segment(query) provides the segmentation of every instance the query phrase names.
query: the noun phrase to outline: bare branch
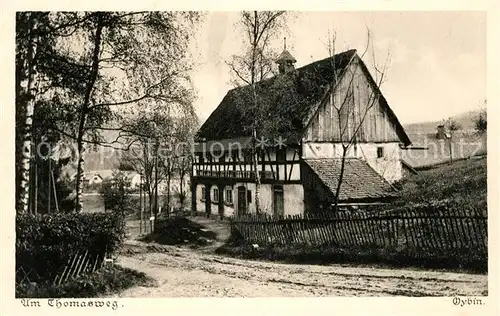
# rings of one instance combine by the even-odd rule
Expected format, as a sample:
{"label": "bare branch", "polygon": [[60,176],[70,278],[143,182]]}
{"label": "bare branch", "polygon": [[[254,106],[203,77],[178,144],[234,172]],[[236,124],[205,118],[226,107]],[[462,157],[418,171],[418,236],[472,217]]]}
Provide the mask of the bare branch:
{"label": "bare branch", "polygon": [[238,70],[234,64],[227,62],[226,63],[237,76],[238,78],[244,82],[249,85],[252,83],[246,79]]}

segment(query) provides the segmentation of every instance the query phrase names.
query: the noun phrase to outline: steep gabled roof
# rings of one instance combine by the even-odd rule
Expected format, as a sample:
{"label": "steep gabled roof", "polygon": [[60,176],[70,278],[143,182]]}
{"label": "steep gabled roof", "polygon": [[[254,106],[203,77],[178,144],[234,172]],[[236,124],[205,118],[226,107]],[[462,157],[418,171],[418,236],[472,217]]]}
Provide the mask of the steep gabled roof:
{"label": "steep gabled roof", "polygon": [[[340,73],[347,65],[356,52],[354,49],[333,56],[334,60],[330,57],[299,68],[294,71],[272,77],[256,83],[256,90],[262,95],[271,90],[275,92],[279,89],[278,97],[275,94],[275,106],[270,109],[269,119],[284,126],[277,126],[285,138],[298,137],[302,134],[306,117],[312,106],[320,101],[333,81],[335,72]],[[219,105],[212,113],[199,130],[197,136],[209,140],[227,139],[252,135],[245,127],[251,125],[252,113],[245,113],[245,106],[252,101],[252,89],[248,85],[230,90]]]}
{"label": "steep gabled roof", "polygon": [[[273,106],[266,107],[267,115],[266,119],[273,127],[274,131],[289,140],[297,141],[302,137],[312,113],[325,98],[328,91],[336,84],[335,79],[340,79],[348,65],[356,55],[356,50],[349,50],[312,63],[292,71],[258,82],[255,86],[258,96]],[[249,128],[253,119],[251,107],[253,93],[250,85],[231,89],[201,127],[197,134],[198,139],[212,140],[229,139],[240,137],[251,136]],[[395,121],[401,141],[407,145],[411,142],[383,96],[381,100],[383,106],[387,108],[390,118]],[[361,61],[361,65],[365,71],[366,65]],[[373,80],[368,72],[369,80]]]}
{"label": "steep gabled roof", "polygon": [[[344,173],[339,196],[339,201],[351,201],[374,200],[378,200],[386,198],[392,198],[397,196],[397,191],[379,174],[364,161],[356,158],[350,158],[345,160]],[[308,159],[304,160],[323,183],[328,190],[334,195],[336,191],[340,174],[342,159],[328,158],[322,159]]]}

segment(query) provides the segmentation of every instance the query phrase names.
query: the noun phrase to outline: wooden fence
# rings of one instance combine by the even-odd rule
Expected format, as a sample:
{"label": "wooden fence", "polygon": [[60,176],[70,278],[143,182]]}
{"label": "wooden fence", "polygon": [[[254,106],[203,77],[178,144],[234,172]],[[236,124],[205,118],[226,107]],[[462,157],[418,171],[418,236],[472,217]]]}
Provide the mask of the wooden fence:
{"label": "wooden fence", "polygon": [[431,211],[425,210],[407,210],[403,212],[337,212],[279,217],[274,217],[267,215],[250,215],[231,219],[231,228],[233,236],[240,236],[248,242],[264,245],[270,244],[293,245],[326,245],[345,248],[352,247],[364,247],[389,248],[413,252],[439,252],[444,250],[471,249],[483,255],[487,255],[487,217],[477,213],[453,211],[452,213],[438,210]]}
{"label": "wooden fence", "polygon": [[53,283],[58,285],[66,282],[71,279],[76,278],[82,275],[94,272],[103,266],[105,261],[105,255],[90,255],[88,251],[84,253],[77,253],[70,257],[62,272],[56,275]]}
{"label": "wooden fence", "polygon": [[70,280],[78,277],[82,275],[94,272],[102,267],[105,263],[106,255],[95,254],[93,255],[87,251],[84,253],[76,253],[68,257],[68,261],[62,268],[60,271],[44,271],[47,273],[39,273],[34,269],[26,269],[21,265],[16,271],[16,283],[26,283],[46,281],[49,280],[55,285],[62,284]]}

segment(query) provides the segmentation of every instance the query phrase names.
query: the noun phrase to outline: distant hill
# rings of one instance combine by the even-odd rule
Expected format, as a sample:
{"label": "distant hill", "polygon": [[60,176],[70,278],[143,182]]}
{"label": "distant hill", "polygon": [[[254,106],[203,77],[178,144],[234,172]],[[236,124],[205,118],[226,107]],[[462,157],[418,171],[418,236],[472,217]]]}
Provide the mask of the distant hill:
{"label": "distant hill", "polygon": [[[437,126],[443,124],[445,120],[407,124],[404,127],[412,143],[413,149],[402,151],[401,157],[404,162],[413,168],[419,169],[442,163],[453,159],[457,160],[470,158],[472,156],[484,155],[487,151],[487,141],[486,134],[480,135],[474,130],[474,119],[478,116],[480,111],[479,110],[466,112],[452,117],[455,121],[461,125],[461,129],[453,133],[453,141],[451,145],[447,142],[436,138]],[[426,148],[425,151],[420,149]]]}
{"label": "distant hill", "polygon": [[[86,153],[85,170],[87,171],[91,171],[107,169],[118,169],[122,152],[119,150],[103,147],[99,147],[97,151],[91,151]],[[443,120],[406,124],[403,125],[415,145],[424,145],[420,138],[424,135],[427,135],[431,137],[436,133],[437,126],[443,123],[447,118],[443,118]],[[471,111],[454,116],[453,117],[462,127],[462,131],[474,130],[474,125],[473,121],[479,114],[479,110]],[[117,138],[118,133],[114,131],[103,131],[104,137],[108,140],[113,140]]]}
{"label": "distant hill", "polygon": [[100,170],[117,169],[119,165],[121,155],[121,151],[112,149],[110,148],[102,147],[96,151],[88,152],[85,156],[85,170],[88,171]]}
{"label": "distant hill", "polygon": [[[403,125],[407,133],[411,134],[416,133],[435,133],[438,125],[442,124],[449,118],[443,118],[442,120],[436,121],[423,122],[407,124]],[[479,109],[474,111],[470,111],[453,116],[451,117],[456,121],[462,126],[462,130],[474,130],[474,120],[480,113]]]}

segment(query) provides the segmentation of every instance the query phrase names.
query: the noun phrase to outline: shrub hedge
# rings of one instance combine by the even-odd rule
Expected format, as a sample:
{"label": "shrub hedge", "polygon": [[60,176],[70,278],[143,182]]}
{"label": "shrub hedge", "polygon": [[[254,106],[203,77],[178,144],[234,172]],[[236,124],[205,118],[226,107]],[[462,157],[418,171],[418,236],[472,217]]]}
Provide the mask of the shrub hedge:
{"label": "shrub hedge", "polygon": [[30,283],[20,284],[16,286],[16,298],[74,298],[95,297],[105,294],[123,290],[131,287],[135,285],[150,286],[155,286],[155,281],[141,272],[121,267],[117,265],[111,267],[106,267],[87,276],[82,276],[63,284],[57,286],[50,283],[42,283],[36,284]]}
{"label": "shrub hedge", "polygon": [[[87,213],[49,214],[39,215],[19,214],[16,218],[16,272],[22,267],[26,272],[33,271],[37,273],[30,273],[30,281],[39,281],[52,280],[64,267],[75,252],[83,254],[87,251],[92,258],[102,257],[107,253],[113,253],[120,247],[125,236],[125,219],[119,212],[109,212],[107,213]],[[16,276],[21,278],[24,276],[16,273]]]}

